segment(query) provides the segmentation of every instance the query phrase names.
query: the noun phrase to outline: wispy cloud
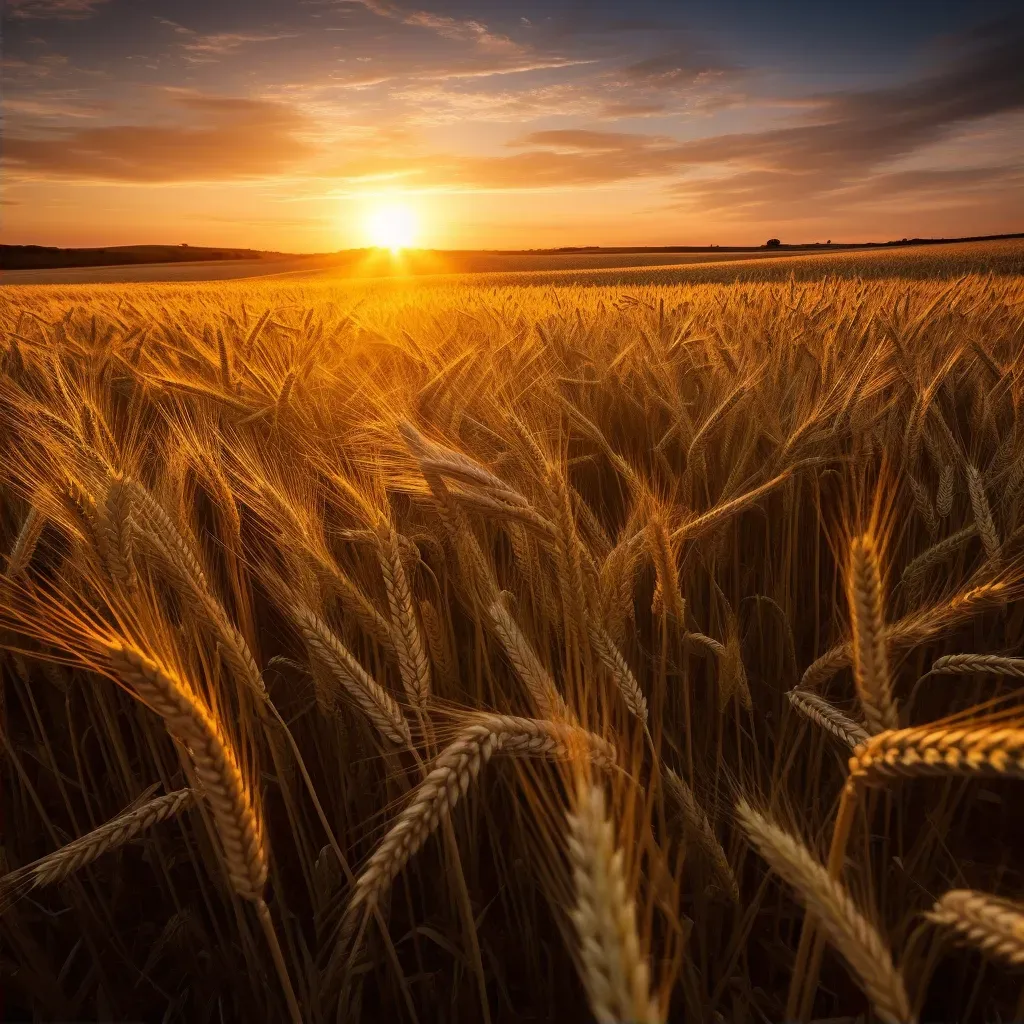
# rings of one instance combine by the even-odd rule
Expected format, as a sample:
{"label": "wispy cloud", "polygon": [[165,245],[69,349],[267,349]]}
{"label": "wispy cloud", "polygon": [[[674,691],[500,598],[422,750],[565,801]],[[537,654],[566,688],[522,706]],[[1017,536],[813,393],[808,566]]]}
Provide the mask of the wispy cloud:
{"label": "wispy cloud", "polygon": [[76,19],[88,17],[109,0],[6,0],[4,7],[4,15],[11,18],[30,19]]}
{"label": "wispy cloud", "polygon": [[283,39],[296,38],[299,33],[268,33],[222,32],[203,35],[197,34],[187,42],[182,44],[182,49],[190,53],[208,56],[217,56],[230,54],[249,44],[271,42]]}
{"label": "wispy cloud", "polygon": [[492,32],[484,23],[474,18],[462,19],[418,9],[411,10],[383,0],[348,0],[382,17],[408,25],[427,28],[446,38],[471,42],[486,52],[505,54],[520,54],[525,52],[522,46],[504,35]]}

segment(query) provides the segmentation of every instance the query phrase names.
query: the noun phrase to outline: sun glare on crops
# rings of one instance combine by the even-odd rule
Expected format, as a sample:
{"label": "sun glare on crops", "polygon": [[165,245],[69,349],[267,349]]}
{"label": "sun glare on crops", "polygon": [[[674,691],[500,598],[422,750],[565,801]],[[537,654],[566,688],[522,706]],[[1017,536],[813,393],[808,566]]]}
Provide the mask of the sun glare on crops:
{"label": "sun glare on crops", "polygon": [[372,207],[367,215],[366,228],[368,239],[373,246],[390,249],[394,253],[411,246],[416,239],[419,227],[417,215],[409,205],[401,202],[389,202]]}

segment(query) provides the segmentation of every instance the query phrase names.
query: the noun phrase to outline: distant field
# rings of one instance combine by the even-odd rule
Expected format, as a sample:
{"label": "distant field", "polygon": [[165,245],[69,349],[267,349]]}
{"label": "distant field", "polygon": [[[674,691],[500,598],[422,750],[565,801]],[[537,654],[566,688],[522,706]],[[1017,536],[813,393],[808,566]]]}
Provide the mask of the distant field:
{"label": "distant field", "polygon": [[395,257],[381,253],[330,256],[9,271],[0,276],[3,285],[226,281],[259,278],[290,278],[407,281],[409,277],[450,280],[463,275],[479,275],[489,284],[661,284],[747,280],[812,279],[826,274],[919,277],[950,273],[991,272],[1002,274],[1024,272],[1024,239],[823,251],[757,250],[741,253],[583,253],[549,254],[445,253],[415,251]]}

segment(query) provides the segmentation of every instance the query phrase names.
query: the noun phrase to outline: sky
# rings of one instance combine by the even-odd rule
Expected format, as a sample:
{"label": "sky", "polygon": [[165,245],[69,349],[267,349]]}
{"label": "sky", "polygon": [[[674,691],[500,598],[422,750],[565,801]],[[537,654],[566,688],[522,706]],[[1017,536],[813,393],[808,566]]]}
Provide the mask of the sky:
{"label": "sky", "polygon": [[583,245],[755,245],[774,235],[786,242],[879,240],[918,236],[946,237],[1024,231],[1024,18],[1018,4],[1001,0],[674,0],[473,3],[418,0],[5,0],[3,12],[3,127],[0,241],[50,245],[193,244],[321,253],[373,243],[368,221],[396,205],[412,213],[418,246],[443,249],[524,248]]}

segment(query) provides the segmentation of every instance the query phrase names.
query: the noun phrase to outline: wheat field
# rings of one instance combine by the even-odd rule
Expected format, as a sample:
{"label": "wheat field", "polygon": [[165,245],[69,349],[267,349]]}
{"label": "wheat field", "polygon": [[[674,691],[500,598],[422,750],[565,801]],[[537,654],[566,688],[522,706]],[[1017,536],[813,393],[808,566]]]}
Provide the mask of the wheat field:
{"label": "wheat field", "polygon": [[579,275],[368,283],[319,278],[199,284],[8,287],[0,291],[0,490],[3,830],[0,927],[8,1002],[28,1020],[279,1021],[679,1021],[1024,1019],[1020,779],[1024,772],[1024,424],[1024,247],[1020,244],[760,261],[760,269],[648,270],[621,282]]}

